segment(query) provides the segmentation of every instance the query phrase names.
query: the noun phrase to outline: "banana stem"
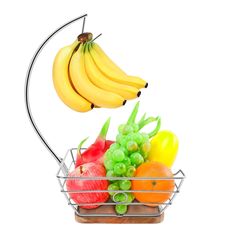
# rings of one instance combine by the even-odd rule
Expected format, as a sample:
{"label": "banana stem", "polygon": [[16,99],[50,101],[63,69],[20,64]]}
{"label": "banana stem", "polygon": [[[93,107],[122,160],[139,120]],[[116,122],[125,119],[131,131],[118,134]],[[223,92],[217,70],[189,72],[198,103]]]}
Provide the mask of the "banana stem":
{"label": "banana stem", "polygon": [[88,47],[88,51],[89,53],[93,45],[92,41],[91,43],[89,43]]}
{"label": "banana stem", "polygon": [[92,40],[93,36],[93,34],[91,33],[84,33],[80,34],[77,38],[79,42],[84,43],[85,43]]}
{"label": "banana stem", "polygon": [[84,44],[84,48],[83,52],[85,53],[89,53],[90,52],[91,44],[93,43],[89,42],[87,42]]}
{"label": "banana stem", "polygon": [[85,43],[83,46],[83,53],[86,53],[88,45],[88,43]]}

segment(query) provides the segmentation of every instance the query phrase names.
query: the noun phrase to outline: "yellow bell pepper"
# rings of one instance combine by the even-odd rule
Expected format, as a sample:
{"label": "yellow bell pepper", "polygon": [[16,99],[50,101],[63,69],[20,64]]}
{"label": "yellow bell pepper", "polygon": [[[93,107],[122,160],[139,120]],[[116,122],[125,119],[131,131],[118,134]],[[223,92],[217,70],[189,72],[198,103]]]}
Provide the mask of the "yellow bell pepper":
{"label": "yellow bell pepper", "polygon": [[164,164],[168,167],[170,168],[173,164],[175,160],[178,150],[179,143],[177,137],[173,132],[166,130],[158,132],[152,139],[151,142],[151,149],[148,158],[148,160],[153,161],[160,162]]}

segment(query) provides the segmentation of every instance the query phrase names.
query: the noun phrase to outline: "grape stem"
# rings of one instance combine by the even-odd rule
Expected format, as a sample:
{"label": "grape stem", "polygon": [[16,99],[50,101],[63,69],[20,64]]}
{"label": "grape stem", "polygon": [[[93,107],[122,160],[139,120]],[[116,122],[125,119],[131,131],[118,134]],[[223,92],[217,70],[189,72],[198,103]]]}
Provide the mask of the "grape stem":
{"label": "grape stem", "polygon": [[141,123],[145,120],[146,114],[145,112],[138,123],[139,127]]}
{"label": "grape stem", "polygon": [[161,118],[158,116],[156,119],[157,124],[154,130],[148,134],[149,138],[151,138],[157,134],[160,129],[161,125]]}
{"label": "grape stem", "polygon": [[158,119],[154,117],[150,117],[138,123],[139,127],[139,131],[140,130],[145,126],[150,123],[154,122]]}
{"label": "grape stem", "polygon": [[140,130],[150,123],[155,122],[157,122],[157,124],[154,130],[148,134],[149,138],[150,138],[156,135],[160,128],[161,124],[161,119],[158,115],[158,117],[150,117],[146,119],[143,119],[144,115],[139,122],[138,124],[139,126],[139,130]]}

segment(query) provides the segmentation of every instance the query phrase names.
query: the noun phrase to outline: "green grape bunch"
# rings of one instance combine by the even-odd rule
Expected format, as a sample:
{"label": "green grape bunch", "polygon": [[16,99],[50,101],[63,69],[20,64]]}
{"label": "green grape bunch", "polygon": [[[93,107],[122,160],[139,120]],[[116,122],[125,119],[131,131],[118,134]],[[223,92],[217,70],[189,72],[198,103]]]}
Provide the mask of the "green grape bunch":
{"label": "green grape bunch", "polygon": [[[116,180],[110,179],[110,185],[108,186],[108,190],[110,194],[113,201],[120,203],[115,206],[116,213],[121,214],[125,214],[128,209],[127,205],[132,202],[134,198],[133,194],[129,191],[131,188],[131,181],[128,179],[135,176],[136,168],[146,161],[151,147],[150,138],[157,134],[158,130],[159,132],[161,122],[160,117],[150,117],[146,118],[146,112],[137,123],[136,118],[138,113],[139,105],[139,101],[135,106],[126,123],[119,125],[118,129],[118,133],[116,137],[116,142],[112,144],[105,154],[104,165],[106,169],[107,173],[107,177],[127,177],[127,179],[121,180]],[[156,122],[156,125],[153,131],[149,133],[141,132],[142,129],[147,125],[152,122]],[[121,190],[123,192],[115,192]]]}

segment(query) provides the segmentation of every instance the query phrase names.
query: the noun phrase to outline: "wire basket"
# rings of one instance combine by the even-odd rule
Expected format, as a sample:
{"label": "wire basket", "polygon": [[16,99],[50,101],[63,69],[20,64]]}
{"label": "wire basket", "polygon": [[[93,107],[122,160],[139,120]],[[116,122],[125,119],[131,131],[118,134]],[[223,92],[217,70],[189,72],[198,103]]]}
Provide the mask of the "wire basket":
{"label": "wire basket", "polygon": [[[73,148],[68,150],[63,160],[62,161],[57,174],[58,181],[62,192],[65,196],[69,205],[73,208],[77,216],[82,217],[135,217],[158,217],[162,216],[167,207],[172,204],[174,199],[179,192],[182,184],[184,180],[185,176],[182,170],[177,171],[172,178],[152,178],[147,177],[143,178],[131,177],[68,177],[69,173],[74,170],[75,162],[77,153],[77,149]],[[69,196],[69,192],[66,188],[66,181],[69,179],[77,179],[81,181],[94,180],[92,181],[111,180],[151,180],[155,181],[162,180],[174,180],[175,184],[175,187],[173,191],[161,190],[124,190],[102,190],[98,189],[94,190],[70,190],[70,192],[77,193],[90,193],[92,194],[104,192],[115,192],[111,199],[106,202],[83,203],[79,204],[75,203]],[[141,202],[135,201],[128,203],[128,212],[122,215],[118,214],[114,211],[114,206],[118,204],[127,204],[126,202],[119,202],[115,201],[115,194],[122,193],[127,197],[129,197],[125,194],[129,192],[134,193],[134,192],[171,193],[171,197],[167,201],[163,203],[153,202]],[[86,210],[81,207],[85,206],[94,205],[98,205],[103,209],[99,211],[91,209]],[[154,204],[158,206],[152,207],[147,207],[148,203],[149,205]]]}

